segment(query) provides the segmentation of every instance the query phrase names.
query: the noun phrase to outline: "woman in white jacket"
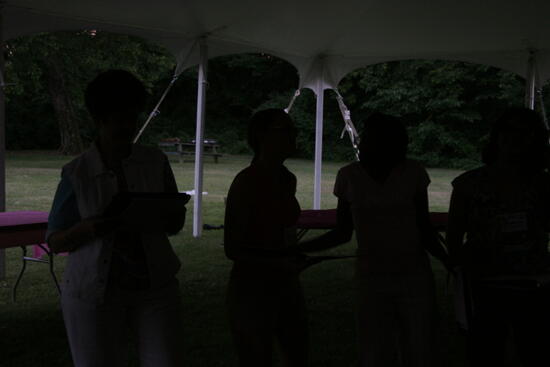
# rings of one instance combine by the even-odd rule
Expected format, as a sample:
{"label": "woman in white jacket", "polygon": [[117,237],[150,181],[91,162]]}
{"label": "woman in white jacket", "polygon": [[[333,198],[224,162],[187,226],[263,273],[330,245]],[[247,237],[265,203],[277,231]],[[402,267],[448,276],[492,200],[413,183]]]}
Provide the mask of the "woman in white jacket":
{"label": "woman in white jacket", "polygon": [[146,228],[138,232],[122,228],[116,219],[103,217],[106,208],[118,192],[177,192],[177,186],[166,156],[161,151],[132,144],[139,113],[143,110],[146,92],[141,82],[128,72],[120,70],[110,70],[99,75],[88,86],[85,93],[86,105],[97,127],[98,137],[91,148],[63,167],[61,178],[49,217],[47,240],[54,252],[69,252],[62,288],[62,310],[74,363],[76,367],[125,365],[128,327],[137,335],[139,357],[142,366],[180,366],[182,362],[181,343],[181,305],[178,281],[175,276],[181,265],[169,243],[167,235],[177,233],[184,224],[185,216],[162,218],[163,228]]}

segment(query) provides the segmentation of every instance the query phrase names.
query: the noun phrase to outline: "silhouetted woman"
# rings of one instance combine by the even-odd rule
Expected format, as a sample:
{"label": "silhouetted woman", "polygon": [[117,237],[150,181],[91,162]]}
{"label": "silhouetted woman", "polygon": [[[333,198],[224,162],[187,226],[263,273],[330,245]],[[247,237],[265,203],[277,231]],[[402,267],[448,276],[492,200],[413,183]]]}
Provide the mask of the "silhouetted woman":
{"label": "silhouetted woman", "polygon": [[[523,108],[514,108],[506,111],[493,127],[488,144],[483,154],[484,166],[464,173],[453,181],[453,191],[450,205],[447,241],[453,261],[463,268],[470,287],[473,313],[470,323],[470,347],[472,366],[503,366],[506,360],[506,344],[512,330],[517,351],[524,366],[549,366],[550,360],[547,349],[550,344],[550,299],[548,288],[529,289],[529,284],[534,283],[538,276],[549,272],[548,249],[548,227],[550,215],[550,177],[545,170],[548,166],[548,134],[537,112]],[[523,284],[503,281],[505,277],[518,280],[524,278]]]}
{"label": "silhouetted woman", "polygon": [[284,366],[307,366],[307,325],[303,295],[299,279],[300,263],[292,254],[296,239],[296,223],[300,213],[300,206],[295,197],[296,187],[296,177],[282,164],[295,150],[295,130],[293,122],[283,110],[269,109],[255,113],[250,122],[248,136],[249,144],[255,153],[251,165],[236,175],[228,193],[225,220],[225,235],[224,239],[226,255],[234,261],[229,284],[227,300],[231,330],[238,353],[241,366],[268,367],[272,365],[272,348],[276,340]]}
{"label": "silhouetted woman", "polygon": [[408,139],[405,128],[397,118],[377,113],[369,117],[365,123],[360,144],[360,161],[344,166],[338,173],[333,193],[338,197],[337,228],[300,246],[303,251],[317,251],[350,241],[354,229],[358,244],[356,268],[356,278],[358,283],[357,325],[360,366],[371,367],[394,366],[399,357],[403,366],[429,367],[433,365],[434,327],[436,313],[434,281],[426,249],[446,263],[446,253],[437,240],[429,219],[427,190],[430,180],[425,169],[417,162],[406,158]]}
{"label": "silhouetted woman", "polygon": [[162,217],[160,226],[153,225],[137,230],[121,226],[117,219],[105,217],[106,209],[116,195],[122,192],[179,192],[168,159],[160,150],[133,144],[139,114],[144,108],[146,92],[142,83],[127,71],[111,70],[98,75],[88,86],[85,95],[86,105],[96,125],[99,136],[89,149],[64,166],[49,218],[47,240],[54,253],[69,251],[62,287],[62,311],[75,367],[122,366],[127,364],[128,330],[136,335],[140,366],[173,367],[182,365],[181,341],[182,333],[179,285],[175,275],[181,266],[166,235],[178,232],[184,224],[185,215]]}

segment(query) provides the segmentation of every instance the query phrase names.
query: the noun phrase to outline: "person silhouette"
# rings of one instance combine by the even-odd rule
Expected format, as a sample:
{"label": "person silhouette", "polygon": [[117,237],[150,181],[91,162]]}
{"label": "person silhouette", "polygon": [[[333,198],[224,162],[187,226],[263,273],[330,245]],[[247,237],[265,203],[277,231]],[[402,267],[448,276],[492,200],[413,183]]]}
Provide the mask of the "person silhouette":
{"label": "person silhouette", "polygon": [[468,299],[473,312],[470,316],[468,333],[470,358],[472,366],[503,366],[507,360],[506,348],[508,339],[512,334],[519,359],[525,367],[547,366],[550,362],[546,349],[550,342],[548,331],[550,327],[550,290],[539,277],[550,274],[548,250],[548,227],[550,216],[550,176],[548,172],[548,133],[541,119],[536,112],[525,108],[509,108],[492,127],[488,143],[482,154],[483,166],[460,175],[454,180],[449,212],[447,243],[453,263],[461,267],[466,280]]}
{"label": "person silhouette", "polygon": [[358,288],[356,305],[359,361],[360,366],[385,367],[394,365],[428,367],[434,365],[434,339],[436,315],[434,279],[426,250],[449,266],[448,255],[438,240],[429,218],[427,188],[430,182],[427,172],[418,162],[406,158],[408,139],[405,127],[398,118],[374,112],[365,122],[360,141],[360,161],[349,164],[338,171],[333,193],[338,199],[336,228],[299,246],[303,252],[321,251],[349,241],[355,229],[357,241],[356,279]]}
{"label": "person silhouette", "polygon": [[227,294],[227,304],[230,326],[241,366],[268,367],[272,365],[272,352],[274,340],[278,345],[283,366],[294,367],[307,366],[307,353],[308,337],[305,305],[299,278],[302,262],[295,253],[296,241],[296,223],[300,214],[300,207],[296,197],[296,177],[282,164],[295,150],[296,136],[293,120],[281,109],[267,109],[254,114],[249,124],[248,141],[255,154],[250,166],[239,172],[232,183],[227,197],[224,228],[224,241],[226,256],[233,261]]}
{"label": "person silhouette", "polygon": [[64,166],[49,217],[47,241],[54,253],[69,251],[62,287],[61,305],[74,365],[78,367],[99,366],[120,366],[125,364],[127,340],[126,333],[129,326],[136,335],[141,366],[172,367],[182,365],[181,341],[182,337],[181,306],[178,281],[175,276],[180,267],[180,263],[171,246],[166,234],[175,234],[184,226],[185,210],[178,216],[161,217],[161,227],[144,228],[138,231],[125,227],[119,218],[104,215],[106,209],[117,194],[128,192],[157,192],[178,193],[177,186],[169,163],[165,155],[157,149],[148,148],[131,143],[136,131],[138,115],[142,112],[147,94],[142,83],[130,73],[122,70],[109,70],[98,75],[85,89],[85,102],[97,129],[98,137],[91,148]]}

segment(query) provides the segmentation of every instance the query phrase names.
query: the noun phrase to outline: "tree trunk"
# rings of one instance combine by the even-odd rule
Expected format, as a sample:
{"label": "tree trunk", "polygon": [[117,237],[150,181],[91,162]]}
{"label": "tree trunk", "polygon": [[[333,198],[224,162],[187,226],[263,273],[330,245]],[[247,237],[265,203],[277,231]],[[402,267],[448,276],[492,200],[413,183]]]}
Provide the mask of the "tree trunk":
{"label": "tree trunk", "polygon": [[59,151],[65,155],[72,155],[77,154],[83,151],[83,143],[79,127],[79,122],[74,111],[74,107],[68,92],[64,73],[60,62],[54,55],[48,55],[48,58],[44,60],[47,67],[47,79],[48,89],[58,122],[60,137],[60,144]]}

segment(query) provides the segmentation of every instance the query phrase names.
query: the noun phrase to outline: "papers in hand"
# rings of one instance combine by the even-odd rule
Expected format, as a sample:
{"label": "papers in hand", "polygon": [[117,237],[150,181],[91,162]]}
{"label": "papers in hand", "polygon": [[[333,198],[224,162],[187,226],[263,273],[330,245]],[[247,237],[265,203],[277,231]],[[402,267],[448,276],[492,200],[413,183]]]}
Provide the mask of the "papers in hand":
{"label": "papers in hand", "polygon": [[189,195],[182,193],[145,193],[123,192],[116,195],[103,214],[105,218],[113,217],[118,218],[125,229],[146,232],[155,231],[164,228],[167,221],[184,217],[186,210],[185,206],[190,199]]}

